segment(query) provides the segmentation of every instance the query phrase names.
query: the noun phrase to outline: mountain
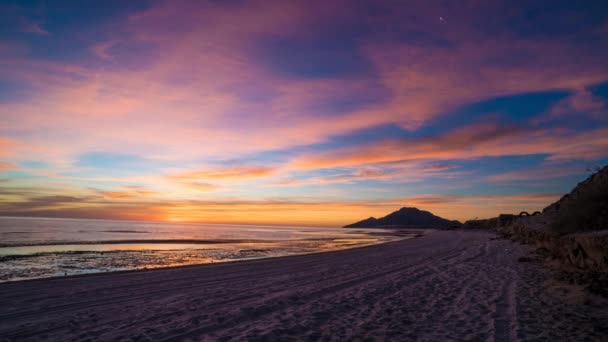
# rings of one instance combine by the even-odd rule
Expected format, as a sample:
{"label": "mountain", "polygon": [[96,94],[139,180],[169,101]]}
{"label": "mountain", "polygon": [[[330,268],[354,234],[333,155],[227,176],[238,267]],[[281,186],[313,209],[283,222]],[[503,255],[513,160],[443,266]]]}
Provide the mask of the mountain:
{"label": "mountain", "polygon": [[429,212],[420,210],[414,207],[404,207],[399,210],[392,213],[384,217],[377,219],[372,217],[343,227],[348,228],[422,228],[445,228],[458,227],[462,224],[457,221],[452,221],[436,216]]}

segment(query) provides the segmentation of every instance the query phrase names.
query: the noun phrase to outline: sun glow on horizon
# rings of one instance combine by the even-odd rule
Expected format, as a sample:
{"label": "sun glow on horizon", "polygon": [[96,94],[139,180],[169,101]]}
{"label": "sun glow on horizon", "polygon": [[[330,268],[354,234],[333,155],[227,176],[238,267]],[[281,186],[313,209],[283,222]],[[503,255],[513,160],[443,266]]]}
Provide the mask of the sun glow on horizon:
{"label": "sun glow on horizon", "polygon": [[[4,27],[0,36],[0,216],[33,216],[221,223],[284,224],[340,226],[371,216],[381,217],[403,206],[415,206],[446,218],[461,220],[491,217],[498,214],[540,210],[587,176],[589,166],[608,164],[608,13],[601,6],[553,3],[541,14],[530,5],[499,1],[488,4],[432,4],[416,0],[402,6],[374,1],[340,1],[331,5],[318,1],[138,1],[70,2],[8,1],[0,5]],[[574,16],[581,19],[575,24],[564,19]]]}

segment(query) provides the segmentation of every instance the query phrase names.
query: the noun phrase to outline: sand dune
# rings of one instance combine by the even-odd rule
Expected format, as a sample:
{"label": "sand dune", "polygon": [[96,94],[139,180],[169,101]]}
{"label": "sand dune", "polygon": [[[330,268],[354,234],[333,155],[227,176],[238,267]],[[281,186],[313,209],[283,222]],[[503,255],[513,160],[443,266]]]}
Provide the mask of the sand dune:
{"label": "sand dune", "polygon": [[516,260],[528,252],[527,248],[504,240],[490,240],[493,235],[473,232],[437,231],[417,239],[341,251],[300,256],[149,271],[0,284],[0,338],[10,340],[145,340],[162,341],[185,340],[413,340],[428,341],[451,340],[484,340],[505,341],[522,339],[571,340],[607,340],[608,332],[592,303],[560,297],[570,290],[547,285],[548,273],[537,263],[521,263]]}

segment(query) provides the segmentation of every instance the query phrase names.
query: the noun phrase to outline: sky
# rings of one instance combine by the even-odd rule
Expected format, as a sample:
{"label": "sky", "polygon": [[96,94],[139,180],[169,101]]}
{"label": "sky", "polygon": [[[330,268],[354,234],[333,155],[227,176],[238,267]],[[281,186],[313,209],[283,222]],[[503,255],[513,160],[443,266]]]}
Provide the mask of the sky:
{"label": "sky", "polygon": [[372,216],[381,217],[403,206],[415,206],[449,219],[464,220],[543,209],[588,176],[594,167],[608,163],[608,3],[604,1],[368,1],[362,0],[248,1],[244,0],[172,1],[14,1],[0,0],[0,215],[192,222],[338,226]]}

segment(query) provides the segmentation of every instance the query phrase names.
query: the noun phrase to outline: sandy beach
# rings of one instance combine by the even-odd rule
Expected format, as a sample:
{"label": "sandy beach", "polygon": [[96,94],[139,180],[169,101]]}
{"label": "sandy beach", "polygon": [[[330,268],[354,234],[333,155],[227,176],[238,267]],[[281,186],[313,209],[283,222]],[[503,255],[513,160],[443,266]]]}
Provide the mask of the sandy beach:
{"label": "sandy beach", "polygon": [[591,300],[577,288],[553,283],[547,270],[537,262],[518,262],[518,258],[530,255],[531,248],[496,238],[491,233],[452,231],[433,231],[420,238],[348,250],[298,256],[157,270],[28,281],[0,284],[0,340],[99,341],[262,340],[416,340],[420,341],[473,340],[507,341],[518,340],[606,340],[608,336],[605,317],[601,317],[601,303]]}

